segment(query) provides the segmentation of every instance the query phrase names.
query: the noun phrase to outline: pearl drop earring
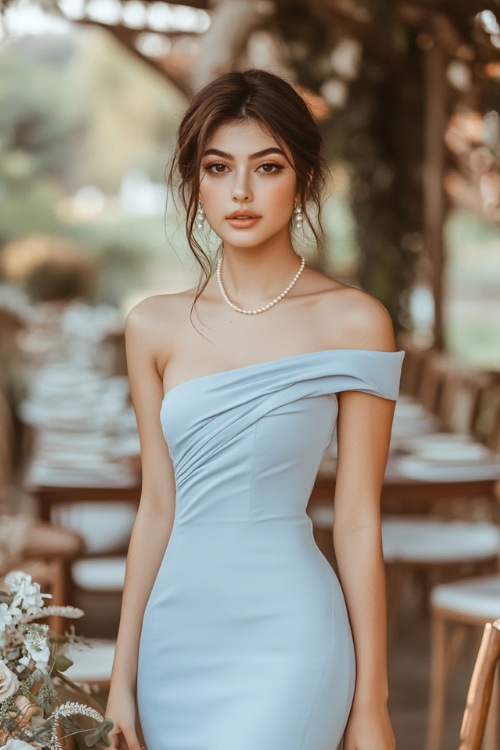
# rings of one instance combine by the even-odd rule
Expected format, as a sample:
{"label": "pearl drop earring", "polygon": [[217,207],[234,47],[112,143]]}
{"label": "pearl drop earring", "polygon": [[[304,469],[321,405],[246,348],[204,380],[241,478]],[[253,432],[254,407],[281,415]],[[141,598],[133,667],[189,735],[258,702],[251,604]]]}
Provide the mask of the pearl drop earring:
{"label": "pearl drop earring", "polygon": [[196,225],[198,230],[202,230],[204,225],[205,217],[206,219],[205,214],[202,202],[201,203],[201,199],[198,203],[198,205],[196,217],[197,224]]}
{"label": "pearl drop earring", "polygon": [[296,229],[300,230],[302,228],[303,224],[303,210],[300,204],[295,204],[294,207],[293,212],[295,225]]}

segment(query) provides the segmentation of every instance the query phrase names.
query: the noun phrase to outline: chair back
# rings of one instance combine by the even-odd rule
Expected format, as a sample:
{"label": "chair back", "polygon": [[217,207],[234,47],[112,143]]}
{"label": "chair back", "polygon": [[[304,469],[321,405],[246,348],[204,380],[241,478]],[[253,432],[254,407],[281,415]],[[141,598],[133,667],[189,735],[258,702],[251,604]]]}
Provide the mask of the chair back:
{"label": "chair back", "polygon": [[500,453],[500,386],[496,386],[493,395],[493,401],[491,409],[491,416],[490,427],[485,441],[488,447],[496,453]]}
{"label": "chair back", "polygon": [[474,435],[475,427],[478,417],[480,400],[487,389],[491,387],[491,378],[485,373],[461,366],[452,360],[450,360],[438,410],[438,415],[441,419],[445,429],[467,435]]}
{"label": "chair back", "polygon": [[419,348],[409,343],[403,341],[399,347],[405,350],[405,356],[402,365],[400,384],[400,392],[413,397],[417,397],[422,368],[427,353],[426,349]]}
{"label": "chair back", "polygon": [[491,450],[496,453],[500,453],[500,384],[493,380],[492,384],[481,394],[474,431],[474,435],[476,439],[483,443]]}
{"label": "chair back", "polygon": [[438,350],[434,350],[428,349],[426,353],[424,361],[421,367],[421,372],[416,396],[418,401],[430,412],[437,415],[439,411],[439,406],[441,399],[443,386],[446,378],[448,360],[447,355]]}
{"label": "chair back", "polygon": [[470,683],[460,735],[460,741],[459,750],[481,750],[487,717],[491,701],[495,676],[500,659],[500,619],[492,623],[486,623],[484,630],[482,640]]}

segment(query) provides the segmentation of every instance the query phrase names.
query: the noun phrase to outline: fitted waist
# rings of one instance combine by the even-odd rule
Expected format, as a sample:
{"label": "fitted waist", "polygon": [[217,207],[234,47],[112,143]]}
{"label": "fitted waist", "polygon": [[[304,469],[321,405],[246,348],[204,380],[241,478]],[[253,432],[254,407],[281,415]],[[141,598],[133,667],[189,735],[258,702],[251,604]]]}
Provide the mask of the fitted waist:
{"label": "fitted waist", "polygon": [[198,526],[225,527],[232,527],[244,529],[256,526],[261,526],[272,527],[278,530],[285,530],[295,528],[309,529],[312,525],[312,521],[306,512],[304,511],[300,513],[275,516],[270,515],[266,516],[259,515],[256,517],[251,516],[244,518],[237,518],[223,515],[217,516],[201,513],[194,515],[180,512],[176,514],[174,526],[187,529]]}
{"label": "fitted waist", "polygon": [[306,510],[310,493],[286,491],[274,492],[256,492],[252,486],[244,485],[240,489],[225,487],[216,492],[200,490],[196,492],[190,492],[178,491],[176,497],[176,518],[179,523],[200,523],[219,524],[273,522],[298,522],[307,520]]}
{"label": "fitted waist", "polygon": [[203,518],[186,521],[175,519],[167,548],[171,553],[175,550],[190,550],[193,560],[204,550],[210,558],[229,558],[271,550],[272,551],[280,550],[283,554],[296,554],[299,549],[314,543],[313,528],[311,518],[305,513],[300,516],[275,519],[236,521]]}
{"label": "fitted waist", "polygon": [[312,563],[316,566],[320,557],[320,565],[327,563],[314,540],[311,519],[305,513],[302,517],[254,522],[223,523],[198,521],[186,523],[174,522],[162,565],[172,578],[181,581],[192,576],[198,581],[215,576],[210,585],[225,571],[232,570],[235,574],[239,571],[242,576],[268,576],[271,570],[280,580],[288,578],[290,571]]}

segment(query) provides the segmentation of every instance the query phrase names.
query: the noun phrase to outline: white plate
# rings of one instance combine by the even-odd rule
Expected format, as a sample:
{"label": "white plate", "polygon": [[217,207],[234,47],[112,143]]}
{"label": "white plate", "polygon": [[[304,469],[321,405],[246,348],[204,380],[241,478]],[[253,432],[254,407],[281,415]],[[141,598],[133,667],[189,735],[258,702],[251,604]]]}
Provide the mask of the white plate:
{"label": "white plate", "polygon": [[65,486],[69,487],[76,486],[91,487],[100,486],[109,482],[112,487],[120,486],[127,487],[135,482],[135,473],[124,465],[107,467],[106,470],[86,469],[75,468],[71,469],[54,468],[44,465],[37,465],[31,470],[29,476],[29,483],[34,484],[56,486]]}
{"label": "white plate", "polygon": [[494,458],[493,454],[489,451],[487,447],[479,443],[456,443],[452,441],[447,444],[443,443],[429,443],[424,447],[420,448],[415,454],[415,458],[419,458],[423,460],[435,462],[490,463]]}
{"label": "white plate", "polygon": [[400,447],[405,451],[416,455],[422,452],[427,454],[435,449],[442,449],[448,451],[454,448],[460,449],[472,445],[479,444],[469,436],[456,433],[430,432],[410,435],[401,435],[399,441]]}
{"label": "white plate", "polygon": [[434,420],[428,419],[419,420],[413,419],[412,420],[398,421],[394,421],[392,429],[392,433],[395,437],[408,439],[408,440],[419,437],[426,437],[437,429],[437,424]]}
{"label": "white plate", "polygon": [[500,461],[487,463],[464,465],[463,461],[460,464],[452,465],[444,463],[430,462],[411,457],[405,457],[398,460],[397,465],[398,472],[405,476],[426,481],[475,481],[495,479],[500,479]]}
{"label": "white plate", "polygon": [[395,418],[402,417],[411,417],[424,415],[428,415],[429,413],[423,406],[417,403],[410,402],[402,403],[398,401],[395,408]]}

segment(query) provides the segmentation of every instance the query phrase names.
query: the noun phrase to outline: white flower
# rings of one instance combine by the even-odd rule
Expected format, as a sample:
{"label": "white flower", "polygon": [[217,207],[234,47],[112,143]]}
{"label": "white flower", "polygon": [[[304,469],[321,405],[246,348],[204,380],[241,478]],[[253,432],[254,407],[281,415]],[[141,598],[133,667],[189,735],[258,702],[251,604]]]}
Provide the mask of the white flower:
{"label": "white flower", "polygon": [[[25,638],[25,647],[29,655],[35,663],[37,669],[43,671],[47,670],[48,663],[50,656],[50,648],[47,639],[39,633],[29,632]],[[21,658],[19,662],[24,662]]]}
{"label": "white flower", "polygon": [[32,583],[32,576],[24,571],[17,570],[13,570],[8,573],[5,577],[5,581],[11,588],[15,588],[26,583]]}
{"label": "white flower", "polygon": [[0,632],[4,632],[9,625],[14,624],[22,620],[22,611],[13,603],[9,606],[5,601],[0,604]]}
{"label": "white flower", "polygon": [[0,662],[0,703],[16,693],[19,687],[19,681],[17,677],[7,666],[1,659]]}
{"label": "white flower", "polygon": [[6,744],[1,747],[0,750],[33,750],[34,746],[27,743],[21,740],[17,739],[9,739]]}
{"label": "white flower", "polygon": [[41,594],[39,583],[33,583],[31,575],[21,571],[11,571],[5,578],[6,583],[8,584],[11,592],[14,593],[14,598],[11,606],[21,607],[30,615],[37,614],[44,604],[43,598],[52,598],[50,594]]}

